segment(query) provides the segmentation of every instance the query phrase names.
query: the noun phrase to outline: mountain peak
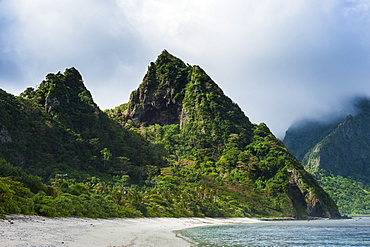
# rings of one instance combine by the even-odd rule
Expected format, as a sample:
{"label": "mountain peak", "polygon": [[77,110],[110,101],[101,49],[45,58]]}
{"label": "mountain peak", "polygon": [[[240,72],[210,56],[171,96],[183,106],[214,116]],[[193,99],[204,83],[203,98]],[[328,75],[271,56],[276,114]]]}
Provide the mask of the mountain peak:
{"label": "mountain peak", "polygon": [[82,76],[78,70],[73,67],[66,69],[64,73],[64,84],[72,89],[77,89],[79,93],[80,92],[86,90],[86,88],[83,82]]}
{"label": "mountain peak", "polygon": [[[165,49],[158,57],[156,61],[151,63],[138,89],[132,93],[125,116],[136,124],[146,126],[156,124],[163,125],[180,124],[180,128],[184,128],[186,124],[192,122],[187,120],[198,121],[205,118],[217,119],[221,121],[226,121],[231,116],[226,116],[227,112],[235,112],[235,116],[241,121],[235,125],[248,129],[251,124],[240,108],[227,97],[219,87],[207,74],[200,66],[193,66],[185,64],[182,60],[172,55]],[[210,126],[202,126],[203,133]]]}
{"label": "mountain peak", "polygon": [[154,62],[158,65],[162,63],[168,62],[170,60],[180,60],[180,61],[182,60],[178,58],[173,55],[166,50],[162,50],[164,51],[158,56],[156,62]]}
{"label": "mountain peak", "polygon": [[356,108],[357,112],[356,112],[352,115],[357,115],[357,113],[366,112],[370,112],[370,99],[366,97],[362,97],[364,98],[357,99],[359,100],[354,104]]}
{"label": "mountain peak", "polygon": [[55,73],[49,73],[35,91],[33,88],[27,88],[20,96],[36,101],[39,105],[43,106],[47,114],[65,125],[73,129],[76,128],[81,129],[89,127],[87,123],[82,124],[82,119],[92,113],[93,113],[97,116],[99,112],[99,108],[94,102],[91,94],[85,86],[81,75],[78,70],[73,67],[65,70],[64,73],[59,72]]}
{"label": "mountain peak", "polygon": [[189,71],[189,67],[181,60],[164,50],[161,55],[159,55],[155,63],[151,63],[143,80],[138,89],[132,93],[126,117],[133,120],[135,123],[147,125],[155,124],[166,125],[179,123],[179,117],[181,110],[181,103],[184,96],[183,91],[186,85]]}

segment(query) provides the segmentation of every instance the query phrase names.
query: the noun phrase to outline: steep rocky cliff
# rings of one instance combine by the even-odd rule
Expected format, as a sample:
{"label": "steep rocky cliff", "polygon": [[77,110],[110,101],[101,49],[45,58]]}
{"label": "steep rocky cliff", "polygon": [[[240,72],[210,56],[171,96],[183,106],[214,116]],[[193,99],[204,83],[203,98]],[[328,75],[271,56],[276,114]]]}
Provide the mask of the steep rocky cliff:
{"label": "steep rocky cliff", "polygon": [[138,89],[132,93],[128,108],[126,115],[127,117],[137,123],[148,125],[157,124],[163,125],[178,124],[181,111],[181,107],[184,96],[183,90],[186,84],[188,75],[188,67],[180,60],[172,56],[166,50],[157,60],[157,61],[149,66],[148,71]]}
{"label": "steep rocky cliff", "polygon": [[[356,102],[356,108],[358,112],[355,116],[348,115],[345,119],[338,123],[336,121],[326,125],[325,131],[322,131],[323,127],[317,124],[312,124],[303,128],[296,128],[286,134],[284,141],[293,154],[297,154],[307,152],[303,155],[299,155],[305,168],[315,176],[339,204],[342,211],[347,214],[353,214],[358,213],[365,214],[370,213],[369,204],[365,198],[370,198],[368,193],[370,182],[370,100],[365,98]],[[307,144],[311,147],[305,151],[302,147]],[[302,142],[300,146],[295,145],[298,141]],[[313,130],[307,133],[306,129]],[[310,141],[315,139],[316,143]]]}
{"label": "steep rocky cliff", "polygon": [[302,161],[309,171],[317,174],[320,170],[324,173],[345,176],[347,177],[352,176],[359,178],[365,181],[370,181],[370,123],[370,102],[368,99],[364,99],[358,102],[359,113],[355,116],[349,115],[328,134],[316,143],[305,155]]}

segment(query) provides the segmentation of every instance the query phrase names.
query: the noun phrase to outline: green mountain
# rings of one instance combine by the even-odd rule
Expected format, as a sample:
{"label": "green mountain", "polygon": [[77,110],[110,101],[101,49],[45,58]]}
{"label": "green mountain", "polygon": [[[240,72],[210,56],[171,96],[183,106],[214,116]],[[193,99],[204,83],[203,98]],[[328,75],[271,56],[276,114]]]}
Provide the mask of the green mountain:
{"label": "green mountain", "polygon": [[[329,124],[321,125],[317,123],[313,124],[308,124],[303,128],[292,128],[287,131],[284,142],[293,155],[301,158],[302,163],[308,171],[314,175],[331,196],[337,203],[342,213],[354,215],[357,214],[370,214],[370,141],[369,137],[370,129],[370,99],[361,99],[356,104],[358,112],[355,116],[349,115],[340,122],[335,121]],[[299,154],[305,153],[303,157]],[[296,144],[300,141],[300,146]]]}
{"label": "green mountain", "polygon": [[103,112],[95,104],[78,71],[74,68],[68,69],[63,73],[49,74],[37,89],[28,88],[18,98],[1,91],[0,132],[0,175],[2,179],[0,191],[9,196],[0,198],[0,212],[35,213],[50,216],[66,216],[75,215],[93,217],[119,216],[128,217],[147,216],[151,217],[160,216],[182,217],[189,216],[232,217],[256,216],[275,217],[340,217],[337,207],[330,197],[304,169],[302,165],[288,152],[286,148],[269,130],[265,124],[252,124],[239,107],[230,99],[221,90],[200,67],[187,65],[179,59],[165,51],[149,67],[139,88],[132,93],[128,103]]}
{"label": "green mountain", "polygon": [[[48,74],[36,90],[28,87],[19,98],[1,91],[1,128],[2,144],[0,148],[0,156],[15,165],[21,167],[34,174],[46,179],[50,179],[58,173],[68,173],[70,177],[82,180],[91,175],[103,176],[104,174],[115,175],[121,175],[128,172],[135,180],[139,180],[138,168],[150,164],[160,165],[163,161],[151,152],[150,143],[137,134],[123,129],[98,108],[82,81],[82,77],[76,69],[70,68],[63,73]],[[136,164],[133,168],[127,164],[127,158]],[[136,147],[143,147],[146,152],[140,152]]]}
{"label": "green mountain", "polygon": [[283,143],[287,146],[289,150],[298,160],[302,161],[306,153],[325,137],[331,133],[344,119],[344,117],[342,118],[339,117],[326,122],[321,122],[317,120],[305,120],[294,124],[286,131]]}

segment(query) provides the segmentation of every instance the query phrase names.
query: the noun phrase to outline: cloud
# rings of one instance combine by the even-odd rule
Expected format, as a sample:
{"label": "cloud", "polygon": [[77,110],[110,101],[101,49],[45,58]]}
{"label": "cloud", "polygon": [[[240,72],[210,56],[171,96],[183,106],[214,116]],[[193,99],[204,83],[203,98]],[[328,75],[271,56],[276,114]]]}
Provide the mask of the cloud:
{"label": "cloud", "polygon": [[[111,1],[88,1],[84,0],[78,1],[65,0],[61,1],[24,1],[1,1],[1,12],[6,28],[2,33],[2,53],[8,52],[8,56],[3,56],[1,63],[7,63],[10,67],[13,63],[13,70],[18,70],[20,75],[14,81],[22,86],[27,83],[33,86],[41,81],[48,72],[55,72],[73,66],[77,67],[85,75],[85,80],[91,80],[93,88],[99,89],[117,81],[121,73],[132,70],[137,64],[143,51],[138,35],[125,17],[118,9],[117,4]],[[2,77],[1,82],[6,81],[10,77]]]}
{"label": "cloud", "polygon": [[238,103],[253,122],[266,122],[273,132],[280,137],[293,121],[311,116],[316,117],[327,114],[345,99],[355,94],[370,94],[369,82],[370,74],[370,6],[367,0],[302,0],[290,1],[262,0],[258,1],[246,0],[205,0],[201,1],[191,0],[111,0],[107,1],[89,0],[53,0],[18,1],[2,0],[0,4],[0,86],[6,90],[18,93],[27,86],[33,86],[41,81],[47,73],[62,70],[73,65],[82,73],[88,88],[92,91],[95,101],[103,108],[110,108],[127,101],[130,93],[140,82],[149,64],[164,48],[190,64],[199,64],[224,89],[225,93]]}

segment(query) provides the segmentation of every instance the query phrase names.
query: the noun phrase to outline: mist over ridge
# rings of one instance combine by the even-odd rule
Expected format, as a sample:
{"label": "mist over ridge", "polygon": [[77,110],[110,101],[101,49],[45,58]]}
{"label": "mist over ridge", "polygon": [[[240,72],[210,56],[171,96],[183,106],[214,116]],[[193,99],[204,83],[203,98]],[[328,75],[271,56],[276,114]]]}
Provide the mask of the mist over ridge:
{"label": "mist over ridge", "polygon": [[316,116],[308,117],[297,120],[293,122],[290,126],[287,131],[293,131],[301,129],[306,127],[312,124],[321,125],[323,126],[332,124],[332,123],[341,121],[348,115],[356,116],[360,112],[361,102],[368,100],[370,100],[370,97],[366,95],[362,95],[358,94],[359,95],[353,95],[348,97],[342,101],[335,107],[331,111],[324,113],[320,113]]}
{"label": "mist over ridge", "polygon": [[370,130],[370,99],[365,96],[356,96],[351,99],[338,111],[321,118],[309,119],[299,122],[289,128],[284,138],[284,143],[289,150],[318,181],[321,186],[327,191],[337,204],[342,215],[368,215],[370,206],[370,194],[368,193],[370,186],[369,172],[370,166],[370,140],[369,136]]}

